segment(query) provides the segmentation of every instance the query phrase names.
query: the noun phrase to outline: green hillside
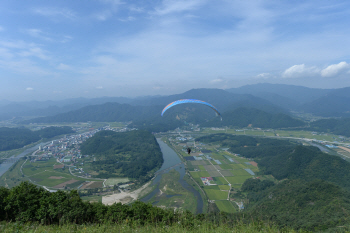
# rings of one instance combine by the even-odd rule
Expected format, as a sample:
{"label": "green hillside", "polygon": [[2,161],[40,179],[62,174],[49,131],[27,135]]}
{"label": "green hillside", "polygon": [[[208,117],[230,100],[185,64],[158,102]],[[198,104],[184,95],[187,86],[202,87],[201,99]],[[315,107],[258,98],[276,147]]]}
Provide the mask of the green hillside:
{"label": "green hillside", "polygon": [[81,144],[81,153],[85,155],[93,155],[97,159],[92,162],[92,170],[97,171],[99,174],[95,177],[102,178],[119,177],[140,178],[146,176],[150,171],[160,167],[164,161],[158,144],[154,136],[149,131],[135,130],[133,131],[119,133],[111,131],[101,131]]}

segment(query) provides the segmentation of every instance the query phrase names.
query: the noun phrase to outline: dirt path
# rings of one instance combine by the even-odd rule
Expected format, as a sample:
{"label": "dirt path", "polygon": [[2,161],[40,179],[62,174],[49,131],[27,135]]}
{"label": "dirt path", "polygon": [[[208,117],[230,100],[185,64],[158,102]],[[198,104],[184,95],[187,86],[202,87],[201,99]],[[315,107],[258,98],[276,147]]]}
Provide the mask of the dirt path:
{"label": "dirt path", "polygon": [[114,203],[119,203],[125,204],[130,202],[134,200],[137,200],[141,192],[149,186],[152,181],[151,181],[147,183],[140,188],[134,191],[130,192],[125,192],[120,190],[121,192],[119,193],[106,196],[103,196],[102,199],[102,203],[106,205],[111,205]]}

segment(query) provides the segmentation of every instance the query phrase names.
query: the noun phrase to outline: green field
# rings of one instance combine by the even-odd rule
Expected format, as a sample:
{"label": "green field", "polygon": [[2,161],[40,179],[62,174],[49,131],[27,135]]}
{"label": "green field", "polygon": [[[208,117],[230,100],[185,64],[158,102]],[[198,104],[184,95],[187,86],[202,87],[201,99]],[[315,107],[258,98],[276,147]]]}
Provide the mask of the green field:
{"label": "green field", "polygon": [[121,183],[124,183],[129,181],[129,179],[127,178],[111,178],[107,179],[105,183],[107,186],[114,185]]}
{"label": "green field", "polygon": [[233,166],[232,168],[230,164],[221,164],[223,165],[218,165],[220,166],[222,170],[227,169],[228,170],[232,170]]}
{"label": "green field", "polygon": [[206,177],[210,177],[209,173],[206,171],[201,171],[197,172],[190,172],[191,176],[194,178]]}
{"label": "green field", "polygon": [[214,180],[216,184],[221,185],[223,185],[228,184],[226,180],[222,177],[213,177]]}
{"label": "green field", "polygon": [[252,176],[250,175],[248,176],[240,176],[226,177],[227,180],[232,184],[243,184],[246,179],[252,178]]}
{"label": "green field", "polygon": [[[70,174],[68,166],[63,169],[54,169],[54,165],[61,164],[56,161],[56,158],[52,158],[47,161],[43,161],[31,162],[27,161],[23,166],[22,170],[25,177],[26,177],[36,184],[49,187],[53,187],[57,185],[73,179],[79,181],[74,183],[65,185],[68,187],[71,188],[76,188],[84,181],[94,181],[94,179],[87,179],[74,176]],[[101,187],[100,183],[98,186]]]}
{"label": "green field", "polygon": [[222,190],[230,190],[230,186],[228,185],[218,185],[219,189]]}
{"label": "green field", "polygon": [[215,201],[216,206],[220,209],[219,210],[224,212],[231,213],[237,212],[236,208],[233,205],[230,201],[226,200],[218,200],[220,201]]}
{"label": "green field", "polygon": [[211,189],[204,188],[204,192],[205,191],[207,195],[210,200],[226,200],[228,196],[228,192],[227,191],[223,191]]}
{"label": "green field", "polygon": [[151,198],[147,203],[153,203],[157,206],[164,206],[168,208],[176,208],[185,209],[190,211],[194,213],[196,212],[197,204],[196,199],[193,194],[193,193],[182,187],[182,185],[178,182],[180,177],[180,173],[173,169],[167,173],[163,174],[160,181],[159,185],[159,189],[161,192]]}
{"label": "green field", "polygon": [[227,164],[232,168],[230,169],[235,169],[233,170],[237,169],[241,169],[243,168],[239,165],[241,164]]}
{"label": "green field", "polygon": [[242,169],[236,169],[232,171],[230,172],[232,172],[234,176],[245,176],[250,175],[246,170]]}

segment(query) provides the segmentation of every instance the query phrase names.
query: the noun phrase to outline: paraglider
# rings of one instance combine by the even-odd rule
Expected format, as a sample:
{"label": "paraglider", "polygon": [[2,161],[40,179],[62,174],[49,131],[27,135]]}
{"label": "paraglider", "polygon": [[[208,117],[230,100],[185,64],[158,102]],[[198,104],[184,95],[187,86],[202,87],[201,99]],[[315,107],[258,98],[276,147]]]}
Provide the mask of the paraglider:
{"label": "paraglider", "polygon": [[187,153],[190,154],[191,152],[191,148],[189,146],[187,149]]}
{"label": "paraglider", "polygon": [[192,103],[201,104],[205,105],[209,107],[215,111],[217,116],[221,116],[220,117],[222,121],[222,117],[219,111],[212,105],[206,102],[201,100],[191,99],[181,99],[176,101],[175,101],[167,105],[162,111],[161,116],[170,108],[176,105],[186,103]]}

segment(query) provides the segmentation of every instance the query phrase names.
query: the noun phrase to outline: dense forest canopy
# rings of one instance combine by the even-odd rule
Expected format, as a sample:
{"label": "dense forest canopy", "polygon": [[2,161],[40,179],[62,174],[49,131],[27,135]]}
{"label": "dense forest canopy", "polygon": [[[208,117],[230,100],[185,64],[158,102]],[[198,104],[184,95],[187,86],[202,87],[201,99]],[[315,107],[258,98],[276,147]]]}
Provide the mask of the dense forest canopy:
{"label": "dense forest canopy", "polygon": [[322,132],[328,132],[339,135],[350,137],[350,118],[344,118],[338,119],[333,118],[329,119],[323,119],[315,121],[310,123],[310,130]]}
{"label": "dense forest canopy", "polygon": [[74,133],[71,127],[63,126],[65,127],[47,127],[37,131],[32,131],[28,129],[24,128],[16,128],[0,127],[0,151],[15,149],[20,148],[31,143],[38,141],[41,139],[48,139],[59,135],[66,134]]}
{"label": "dense forest canopy", "polygon": [[297,179],[295,180],[286,180],[278,184],[274,185],[266,181],[261,181],[258,179],[249,179],[242,185],[242,191],[248,192],[247,198],[249,199],[249,203],[246,207],[246,212],[251,218],[256,220],[271,221],[282,227],[291,227],[295,229],[301,229],[313,231],[324,230],[349,223],[350,205],[350,192],[338,186],[328,182],[320,180],[306,181]]}
{"label": "dense forest canopy", "polygon": [[161,166],[163,162],[162,154],[159,146],[154,136],[150,132],[142,130],[134,130],[132,131],[119,133],[111,131],[100,131],[80,145],[82,154],[94,155],[96,159],[92,164],[92,168],[100,174],[96,176],[102,178],[117,177],[119,176],[133,178],[139,178],[146,175],[151,171]]}

